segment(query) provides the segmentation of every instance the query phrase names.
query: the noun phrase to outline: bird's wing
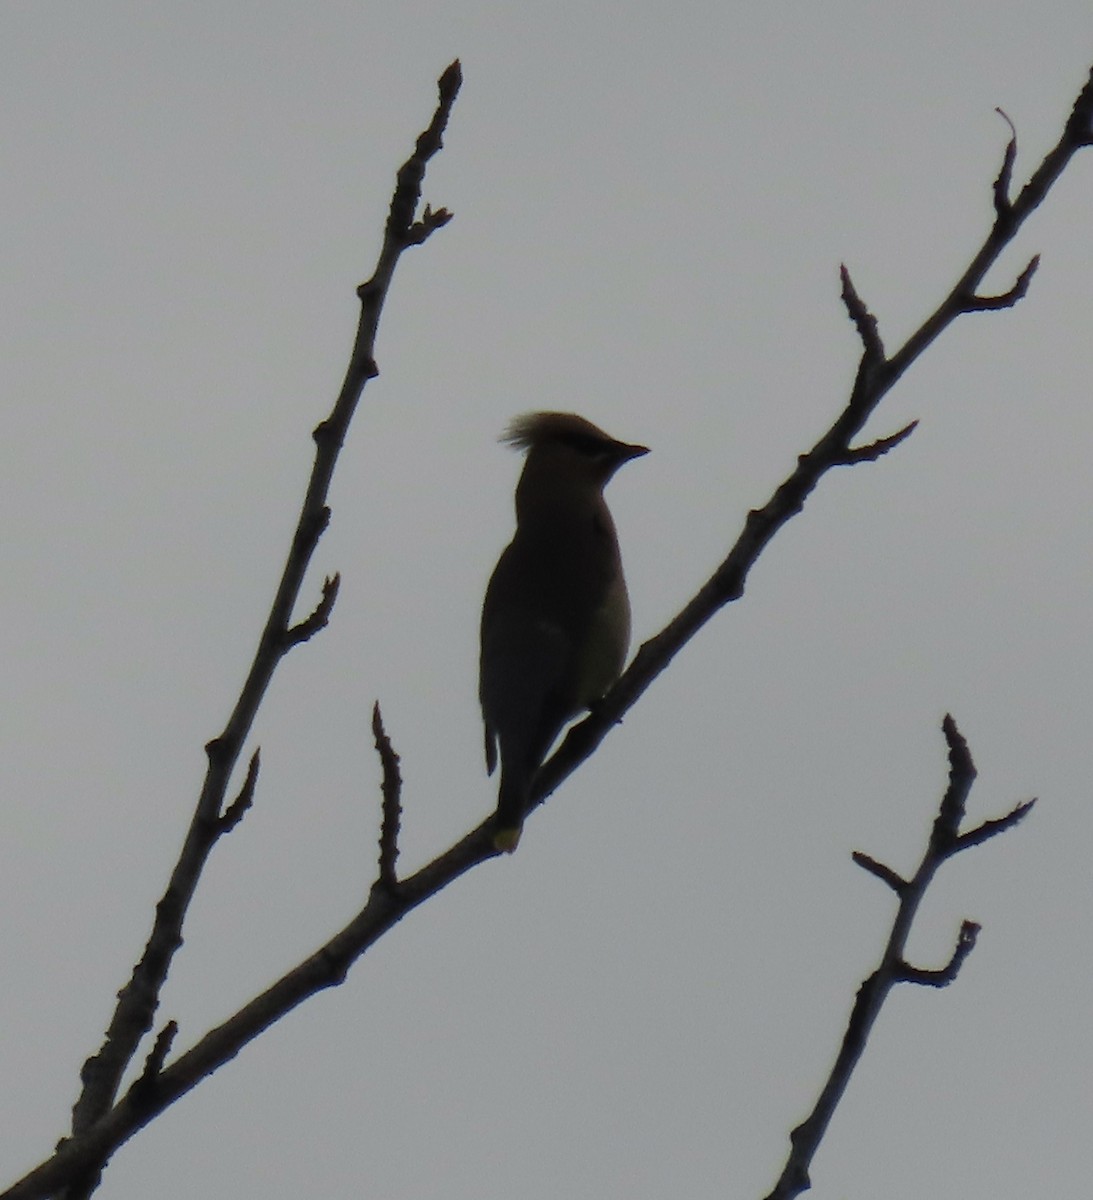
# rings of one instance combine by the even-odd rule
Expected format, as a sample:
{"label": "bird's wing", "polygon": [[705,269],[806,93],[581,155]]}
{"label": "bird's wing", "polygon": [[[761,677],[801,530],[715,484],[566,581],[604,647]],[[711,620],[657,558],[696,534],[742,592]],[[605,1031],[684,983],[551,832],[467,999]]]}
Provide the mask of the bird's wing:
{"label": "bird's wing", "polygon": [[558,624],[542,618],[529,620],[517,612],[511,619],[494,619],[484,631],[482,650],[481,700],[486,727],[486,760],[489,771],[496,763],[498,742],[504,762],[539,761],[571,713],[562,695],[564,682],[572,673],[572,644]]}

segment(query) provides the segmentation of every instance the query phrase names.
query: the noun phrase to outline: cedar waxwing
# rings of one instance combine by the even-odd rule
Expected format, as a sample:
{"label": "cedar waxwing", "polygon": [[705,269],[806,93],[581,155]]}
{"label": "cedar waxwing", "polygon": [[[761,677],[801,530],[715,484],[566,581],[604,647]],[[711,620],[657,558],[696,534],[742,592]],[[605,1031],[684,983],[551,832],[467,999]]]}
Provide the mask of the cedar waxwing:
{"label": "cedar waxwing", "polygon": [[603,497],[604,486],[624,462],[648,453],[647,447],[619,442],[574,413],[539,412],[517,418],[499,439],[528,454],[515,492],[516,532],[494,569],[483,603],[479,692],[485,725],[486,764],[491,775],[500,754],[501,772],[494,845],[510,853],[518,844],[533,778],[563,725],[602,696],[620,675],[629,645],[630,611],[614,524]]}

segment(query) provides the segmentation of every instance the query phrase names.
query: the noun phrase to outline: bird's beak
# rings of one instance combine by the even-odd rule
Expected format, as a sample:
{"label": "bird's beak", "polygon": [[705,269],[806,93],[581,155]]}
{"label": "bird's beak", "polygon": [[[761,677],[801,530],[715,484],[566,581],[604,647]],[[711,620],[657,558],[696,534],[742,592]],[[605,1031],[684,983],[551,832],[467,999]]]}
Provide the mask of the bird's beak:
{"label": "bird's beak", "polygon": [[645,455],[650,452],[649,448],[642,445],[634,444],[618,443],[616,453],[620,464]]}

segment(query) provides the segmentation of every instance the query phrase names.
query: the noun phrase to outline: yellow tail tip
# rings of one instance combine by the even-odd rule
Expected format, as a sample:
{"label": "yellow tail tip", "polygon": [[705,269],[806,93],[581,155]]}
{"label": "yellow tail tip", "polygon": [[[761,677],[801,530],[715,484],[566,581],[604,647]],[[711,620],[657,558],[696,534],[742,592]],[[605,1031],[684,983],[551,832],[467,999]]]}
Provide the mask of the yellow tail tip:
{"label": "yellow tail tip", "polygon": [[493,835],[493,846],[500,852],[510,854],[514,852],[518,845],[522,834],[522,826],[517,826],[513,828],[499,829]]}

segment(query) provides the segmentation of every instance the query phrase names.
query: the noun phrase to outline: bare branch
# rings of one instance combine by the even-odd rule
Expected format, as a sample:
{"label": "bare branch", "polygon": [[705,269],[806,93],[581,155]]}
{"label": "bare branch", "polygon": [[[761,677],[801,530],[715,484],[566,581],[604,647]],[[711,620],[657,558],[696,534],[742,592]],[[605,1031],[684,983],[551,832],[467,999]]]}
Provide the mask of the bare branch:
{"label": "bare branch", "polygon": [[854,465],[860,462],[870,462],[875,461],[896,447],[911,435],[918,426],[918,421],[914,420],[895,433],[863,446],[849,448],[843,459],[843,465]]}
{"label": "bare branch", "polygon": [[913,877],[906,881],[888,867],[859,852],[854,854],[854,861],[894,889],[900,901],[879,965],[863,982],[857,994],[838,1055],[810,1115],[790,1133],[790,1151],[778,1181],[765,1200],[790,1200],[809,1188],[809,1167],[864,1050],[874,1023],[893,986],[904,981],[941,988],[954,980],[975,942],[980,926],[965,919],[950,962],[938,971],[911,967],[905,959],[906,944],[917,910],[938,868],[952,853],[951,844],[939,842],[938,828],[947,829],[960,812],[976,772],[969,751],[951,716],[945,716],[943,727],[949,750],[950,778],[921,861]]}
{"label": "bare branch", "polygon": [[461,63],[457,59],[447,67],[438,80],[438,104],[430,125],[417,139],[414,153],[400,168],[390,207],[386,230],[387,238],[397,245],[419,244],[432,232],[451,219],[444,208],[435,213],[427,206],[419,226],[427,231],[419,236],[415,235],[414,215],[421,197],[421,187],[429,160],[443,148],[442,138],[462,82]]}
{"label": "bare branch", "polygon": [[[65,1150],[108,1143],[79,1137],[100,1124],[115,1102],[122,1076],[151,1025],[172,959],[182,942],[182,924],[213,844],[228,827],[220,820],[228,783],[277,665],[292,646],[315,632],[329,615],[336,591],[336,579],[324,583],[323,598],[313,615],[290,631],[290,623],[311,558],[330,517],[326,497],[345,436],[366,382],[377,374],[374,353],[375,337],[394,269],[405,246],[424,239],[411,234],[426,164],[437,151],[462,78],[457,61],[439,77],[439,102],[429,127],[418,138],[413,156],[400,168],[376,268],[370,280],[357,289],[361,314],[346,376],[332,411],[315,430],[315,458],[289,553],[254,658],[225,729],[207,744],[208,768],[185,841],[165,893],[157,906],[152,933],[128,983],[118,992],[118,1002],[100,1049],[85,1062],[81,1075],[82,1089],[72,1111],[72,1135]],[[108,1150],[99,1156],[84,1153],[78,1171],[55,1176],[50,1192],[80,1176],[65,1200],[79,1200],[93,1190]],[[245,789],[223,817],[238,820],[250,798]],[[447,215],[441,210],[422,217],[429,232],[445,223]]]}
{"label": "bare branch", "polygon": [[246,777],[238,795],[218,820],[218,834],[222,835],[231,831],[240,822],[252,805],[260,764],[260,749],[256,748],[249,763]]}
{"label": "bare branch", "polygon": [[328,624],[333,607],[337,597],[340,584],[340,574],[336,573],[331,577],[326,577],[322,585],[320,601],[311,614],[305,619],[289,629],[285,635],[288,646],[294,646],[308,640]]}
{"label": "bare branch", "polygon": [[949,748],[949,785],[942,802],[938,818],[935,823],[934,840],[947,846],[954,842],[965,814],[966,800],[977,773],[966,742],[951,715],[947,713],[943,719],[942,728]]}
{"label": "bare branch", "polygon": [[1066,126],[1063,138],[1070,147],[1079,148],[1093,144],[1093,69],[1091,69],[1089,78],[1076,100]]}
{"label": "bare branch", "polygon": [[382,819],[381,824],[378,884],[392,891],[397,885],[396,866],[401,815],[400,801],[402,782],[399,767],[400,758],[393,749],[389,738],[384,728],[378,700],[374,705],[372,717],[372,729],[376,747],[382,766]]}
{"label": "bare branch", "polygon": [[985,821],[974,829],[960,835],[953,848],[954,853],[973,847],[1011,828],[1024,819],[1036,804],[1035,798],[1016,806],[1011,812],[1002,817]]}
{"label": "bare branch", "polygon": [[995,112],[999,114],[1010,128],[1011,135],[1005,151],[1002,166],[993,186],[994,203],[997,217],[1001,219],[1008,219],[1012,209],[1012,203],[1010,199],[1010,190],[1016,153],[1016,129],[1009,117],[1001,108],[996,107]]}
{"label": "bare branch", "polygon": [[[876,329],[876,320],[861,300],[843,267],[843,300],[863,342],[863,352],[847,404],[812,449],[798,458],[796,469],[778,487],[764,505],[749,512],[742,531],[727,556],[675,618],[664,629],[644,643],[626,671],[588,717],[571,727],[557,750],[538,772],[528,812],[533,811],[592,753],[690,639],[725,606],[743,595],[751,568],[781,527],[798,514],[826,472],[854,458],[852,443],[885,396],[909,368],[962,313],[987,272],[1041,202],[1078,149],[1093,141],[1093,83],[1086,83],[1063,134],[1012,203],[1008,221],[995,224],[958,281],[934,311],[896,352],[887,357]],[[1035,269],[1035,259],[1021,275],[1026,285]]]}
{"label": "bare branch", "polygon": [[877,318],[871,313],[860,297],[852,281],[848,268],[844,264],[840,266],[840,276],[842,283],[841,297],[849,315],[863,343],[863,359],[868,361],[873,365],[881,363],[885,360],[884,346],[879,334]]}
{"label": "bare branch", "polygon": [[1026,296],[1032,279],[1039,266],[1040,257],[1037,253],[1030,261],[1017,278],[1014,284],[1007,292],[992,296],[968,295],[962,303],[961,311],[967,313],[983,311],[997,311],[1012,307]]}
{"label": "bare branch", "polygon": [[[340,984],[351,965],[406,914],[494,853],[491,817],[392,890],[374,886],[363,909],[326,944],[158,1073],[154,1106],[138,1104],[130,1094],[115,1102],[119,1078],[151,1023],[170,961],[180,942],[182,920],[213,839],[227,783],[276,664],[284,653],[288,622],[320,533],[331,474],[365,382],[376,374],[375,333],[397,257],[417,236],[414,219],[426,161],[436,152],[459,82],[458,63],[442,75],[437,113],[399,175],[383,245],[372,277],[357,290],[362,312],[345,381],[332,412],[315,430],[316,459],[293,544],[251,671],[225,730],[208,744],[209,769],[187,841],[169,888],[158,906],[152,938],[120,1000],[102,1049],[85,1064],[83,1092],[73,1114],[74,1135],[49,1159],[0,1196],[0,1200],[37,1200],[54,1194],[82,1172],[96,1169],[137,1131],[279,1019],[320,990]],[[856,454],[851,445],[886,394],[926,349],[962,313],[990,267],[1045,196],[1077,150],[1093,141],[1093,72],[1060,138],[980,247],[950,293],[892,357],[886,357],[875,320],[843,271],[843,298],[864,347],[847,405],[764,505],[749,512],[735,545],[694,597],[662,631],[644,644],[618,683],[587,718],[574,726],[535,779],[531,808],[537,807],[586,759],[684,646],[720,609],[743,594],[749,572],[775,534],[799,512],[826,472]],[[900,895],[897,915],[881,967],[861,986],[838,1060],[812,1115],[792,1134],[793,1151],[773,1197],[795,1196],[808,1182],[807,1168],[902,961],[906,936],[921,896],[939,863],[962,846],[960,840],[941,848],[932,836],[926,859]],[[418,224],[431,231],[447,220],[446,210],[427,210]],[[899,877],[888,867],[871,872],[891,886]],[[957,831],[940,813],[934,827]],[[988,836],[989,823],[965,837]]]}
{"label": "bare branch", "polygon": [[945,967],[938,969],[926,969],[914,967],[902,960],[897,966],[896,981],[940,988],[946,986],[955,980],[964,961],[975,946],[981,927],[978,923],[964,919],[950,960]]}
{"label": "bare branch", "polygon": [[868,855],[859,851],[853,851],[851,857],[854,862],[868,872],[886,884],[899,896],[903,895],[909,885],[907,881],[891,868]]}
{"label": "bare branch", "polygon": [[454,215],[444,208],[434,211],[426,204],[421,221],[414,222],[407,231],[405,237],[406,245],[417,245],[422,243],[434,232],[448,223]]}
{"label": "bare branch", "polygon": [[[0,1200],[40,1200],[89,1164],[100,1163],[156,1115],[235,1055],[255,1037],[317,992],[342,983],[354,961],[410,911],[480,863],[497,855],[492,843],[492,815],[442,855],[399,883],[396,890],[373,888],[363,909],[333,938],[158,1074],[154,1110],[138,1104],[128,1094],[80,1137],[69,1139],[50,1159],[2,1195]],[[881,1004],[898,979],[910,926],[928,884],[945,856],[937,853],[932,841],[917,872],[906,884],[880,968],[860,987],[837,1062],[810,1117],[793,1132],[791,1157],[770,1200],[787,1200],[807,1187],[807,1168],[862,1051]]]}
{"label": "bare branch", "polygon": [[171,1019],[160,1031],[155,1040],[152,1048],[146,1058],[141,1074],[128,1093],[141,1103],[148,1100],[153,1092],[156,1080],[162,1069],[178,1031],[178,1023]]}

